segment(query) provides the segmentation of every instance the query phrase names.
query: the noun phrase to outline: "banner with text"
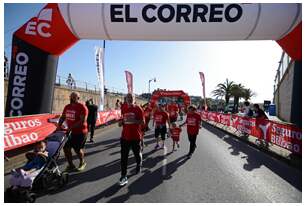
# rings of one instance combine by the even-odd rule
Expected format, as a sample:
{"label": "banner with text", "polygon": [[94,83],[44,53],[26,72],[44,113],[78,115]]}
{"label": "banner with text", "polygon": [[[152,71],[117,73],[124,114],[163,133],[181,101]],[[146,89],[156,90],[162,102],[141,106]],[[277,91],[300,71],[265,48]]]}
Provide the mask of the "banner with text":
{"label": "banner with text", "polygon": [[[58,114],[42,114],[40,115],[36,115],[7,118],[4,119],[4,151],[12,150],[17,148],[31,144],[45,139],[49,135],[55,131],[57,123],[59,119],[60,115]],[[118,120],[121,115],[121,110],[110,110],[108,111],[104,111],[98,112],[98,116],[96,126],[99,126],[107,123],[113,120]]]}
{"label": "banner with text", "polygon": [[233,127],[234,128],[241,132],[243,132],[258,138],[272,143],[288,150],[294,153],[301,154],[302,150],[302,130],[296,126],[291,124],[284,124],[264,119],[260,119],[245,117],[237,115],[224,114],[215,112],[210,112],[202,111],[201,116],[204,121],[210,121]]}

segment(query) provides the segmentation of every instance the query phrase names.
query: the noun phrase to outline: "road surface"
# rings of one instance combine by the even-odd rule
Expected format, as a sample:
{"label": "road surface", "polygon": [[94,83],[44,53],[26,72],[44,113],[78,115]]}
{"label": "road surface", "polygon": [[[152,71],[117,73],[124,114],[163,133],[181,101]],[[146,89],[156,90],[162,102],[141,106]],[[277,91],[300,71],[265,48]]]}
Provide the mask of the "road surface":
{"label": "road surface", "polygon": [[[186,128],[183,129],[181,140],[181,148],[171,154],[172,139],[166,139],[167,149],[154,150],[155,143],[153,131],[149,131],[145,138],[146,146],[143,153],[144,158],[142,174],[132,175],[136,165],[131,150],[128,169],[129,183],[123,187],[119,187],[117,183],[120,177],[120,139],[121,129],[116,126],[101,130],[97,130],[94,144],[86,143],[86,157],[87,167],[82,173],[71,173],[68,184],[63,188],[37,198],[36,202],[141,202],[244,202],[302,202],[302,175],[301,171],[290,166],[280,160],[274,158],[223,132],[205,124],[199,134],[197,141],[197,149],[191,159],[186,159],[189,145],[186,135]],[[62,170],[66,165],[64,159],[60,157],[59,161]],[[8,184],[8,176],[5,176],[5,188]],[[76,159],[74,164],[79,165]]]}

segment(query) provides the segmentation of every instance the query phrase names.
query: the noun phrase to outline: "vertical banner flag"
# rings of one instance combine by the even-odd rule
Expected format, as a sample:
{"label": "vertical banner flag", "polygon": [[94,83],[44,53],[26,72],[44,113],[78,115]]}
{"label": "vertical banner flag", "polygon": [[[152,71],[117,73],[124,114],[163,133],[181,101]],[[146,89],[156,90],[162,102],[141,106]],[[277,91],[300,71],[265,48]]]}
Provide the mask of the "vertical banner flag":
{"label": "vertical banner flag", "polygon": [[104,60],[103,57],[104,49],[100,47],[96,47],[95,57],[97,70],[97,74],[100,90],[100,98],[99,107],[99,111],[103,111],[104,107],[104,69],[102,61]]}
{"label": "vertical banner flag", "polygon": [[133,94],[133,76],[131,72],[127,71],[125,71],[127,84],[128,92],[129,93]]}
{"label": "vertical banner flag", "polygon": [[205,110],[207,110],[207,107],[205,93],[205,77],[203,72],[199,72],[201,81],[202,83],[203,95],[205,107]]}

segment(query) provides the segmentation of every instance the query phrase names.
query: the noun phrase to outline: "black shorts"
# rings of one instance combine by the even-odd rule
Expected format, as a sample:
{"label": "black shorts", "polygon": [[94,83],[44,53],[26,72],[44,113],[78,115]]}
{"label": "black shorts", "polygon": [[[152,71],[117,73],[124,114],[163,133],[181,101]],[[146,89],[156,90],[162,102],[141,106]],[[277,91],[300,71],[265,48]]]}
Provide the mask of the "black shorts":
{"label": "black shorts", "polygon": [[161,135],[161,139],[164,140],[165,140],[165,136],[167,132],[167,129],[165,124],[164,126],[160,126],[155,128],[155,138],[156,138],[160,137],[158,136]]}
{"label": "black shorts", "polygon": [[83,149],[85,145],[87,137],[87,134],[71,134],[64,146],[64,148],[68,149],[73,148],[75,152],[79,152],[81,148],[82,149]]}

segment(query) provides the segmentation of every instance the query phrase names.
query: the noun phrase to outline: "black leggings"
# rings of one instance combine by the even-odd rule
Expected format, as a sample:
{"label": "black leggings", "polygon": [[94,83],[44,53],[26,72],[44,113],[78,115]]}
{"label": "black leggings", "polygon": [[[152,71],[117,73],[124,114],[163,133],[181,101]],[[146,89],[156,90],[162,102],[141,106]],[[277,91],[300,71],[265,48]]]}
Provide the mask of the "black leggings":
{"label": "black leggings", "polygon": [[197,135],[192,135],[188,134],[188,138],[190,143],[190,147],[188,155],[189,154],[193,154],[195,150],[196,146],[196,143]]}
{"label": "black leggings", "polygon": [[127,170],[128,159],[129,153],[131,147],[136,160],[137,165],[141,165],[142,158],[141,153],[141,151],[140,140],[134,140],[128,141],[124,139],[121,138],[121,173],[122,177],[127,175]]}
{"label": "black leggings", "polygon": [[88,132],[90,132],[90,139],[93,139],[95,128],[95,122],[87,122],[88,128]]}

